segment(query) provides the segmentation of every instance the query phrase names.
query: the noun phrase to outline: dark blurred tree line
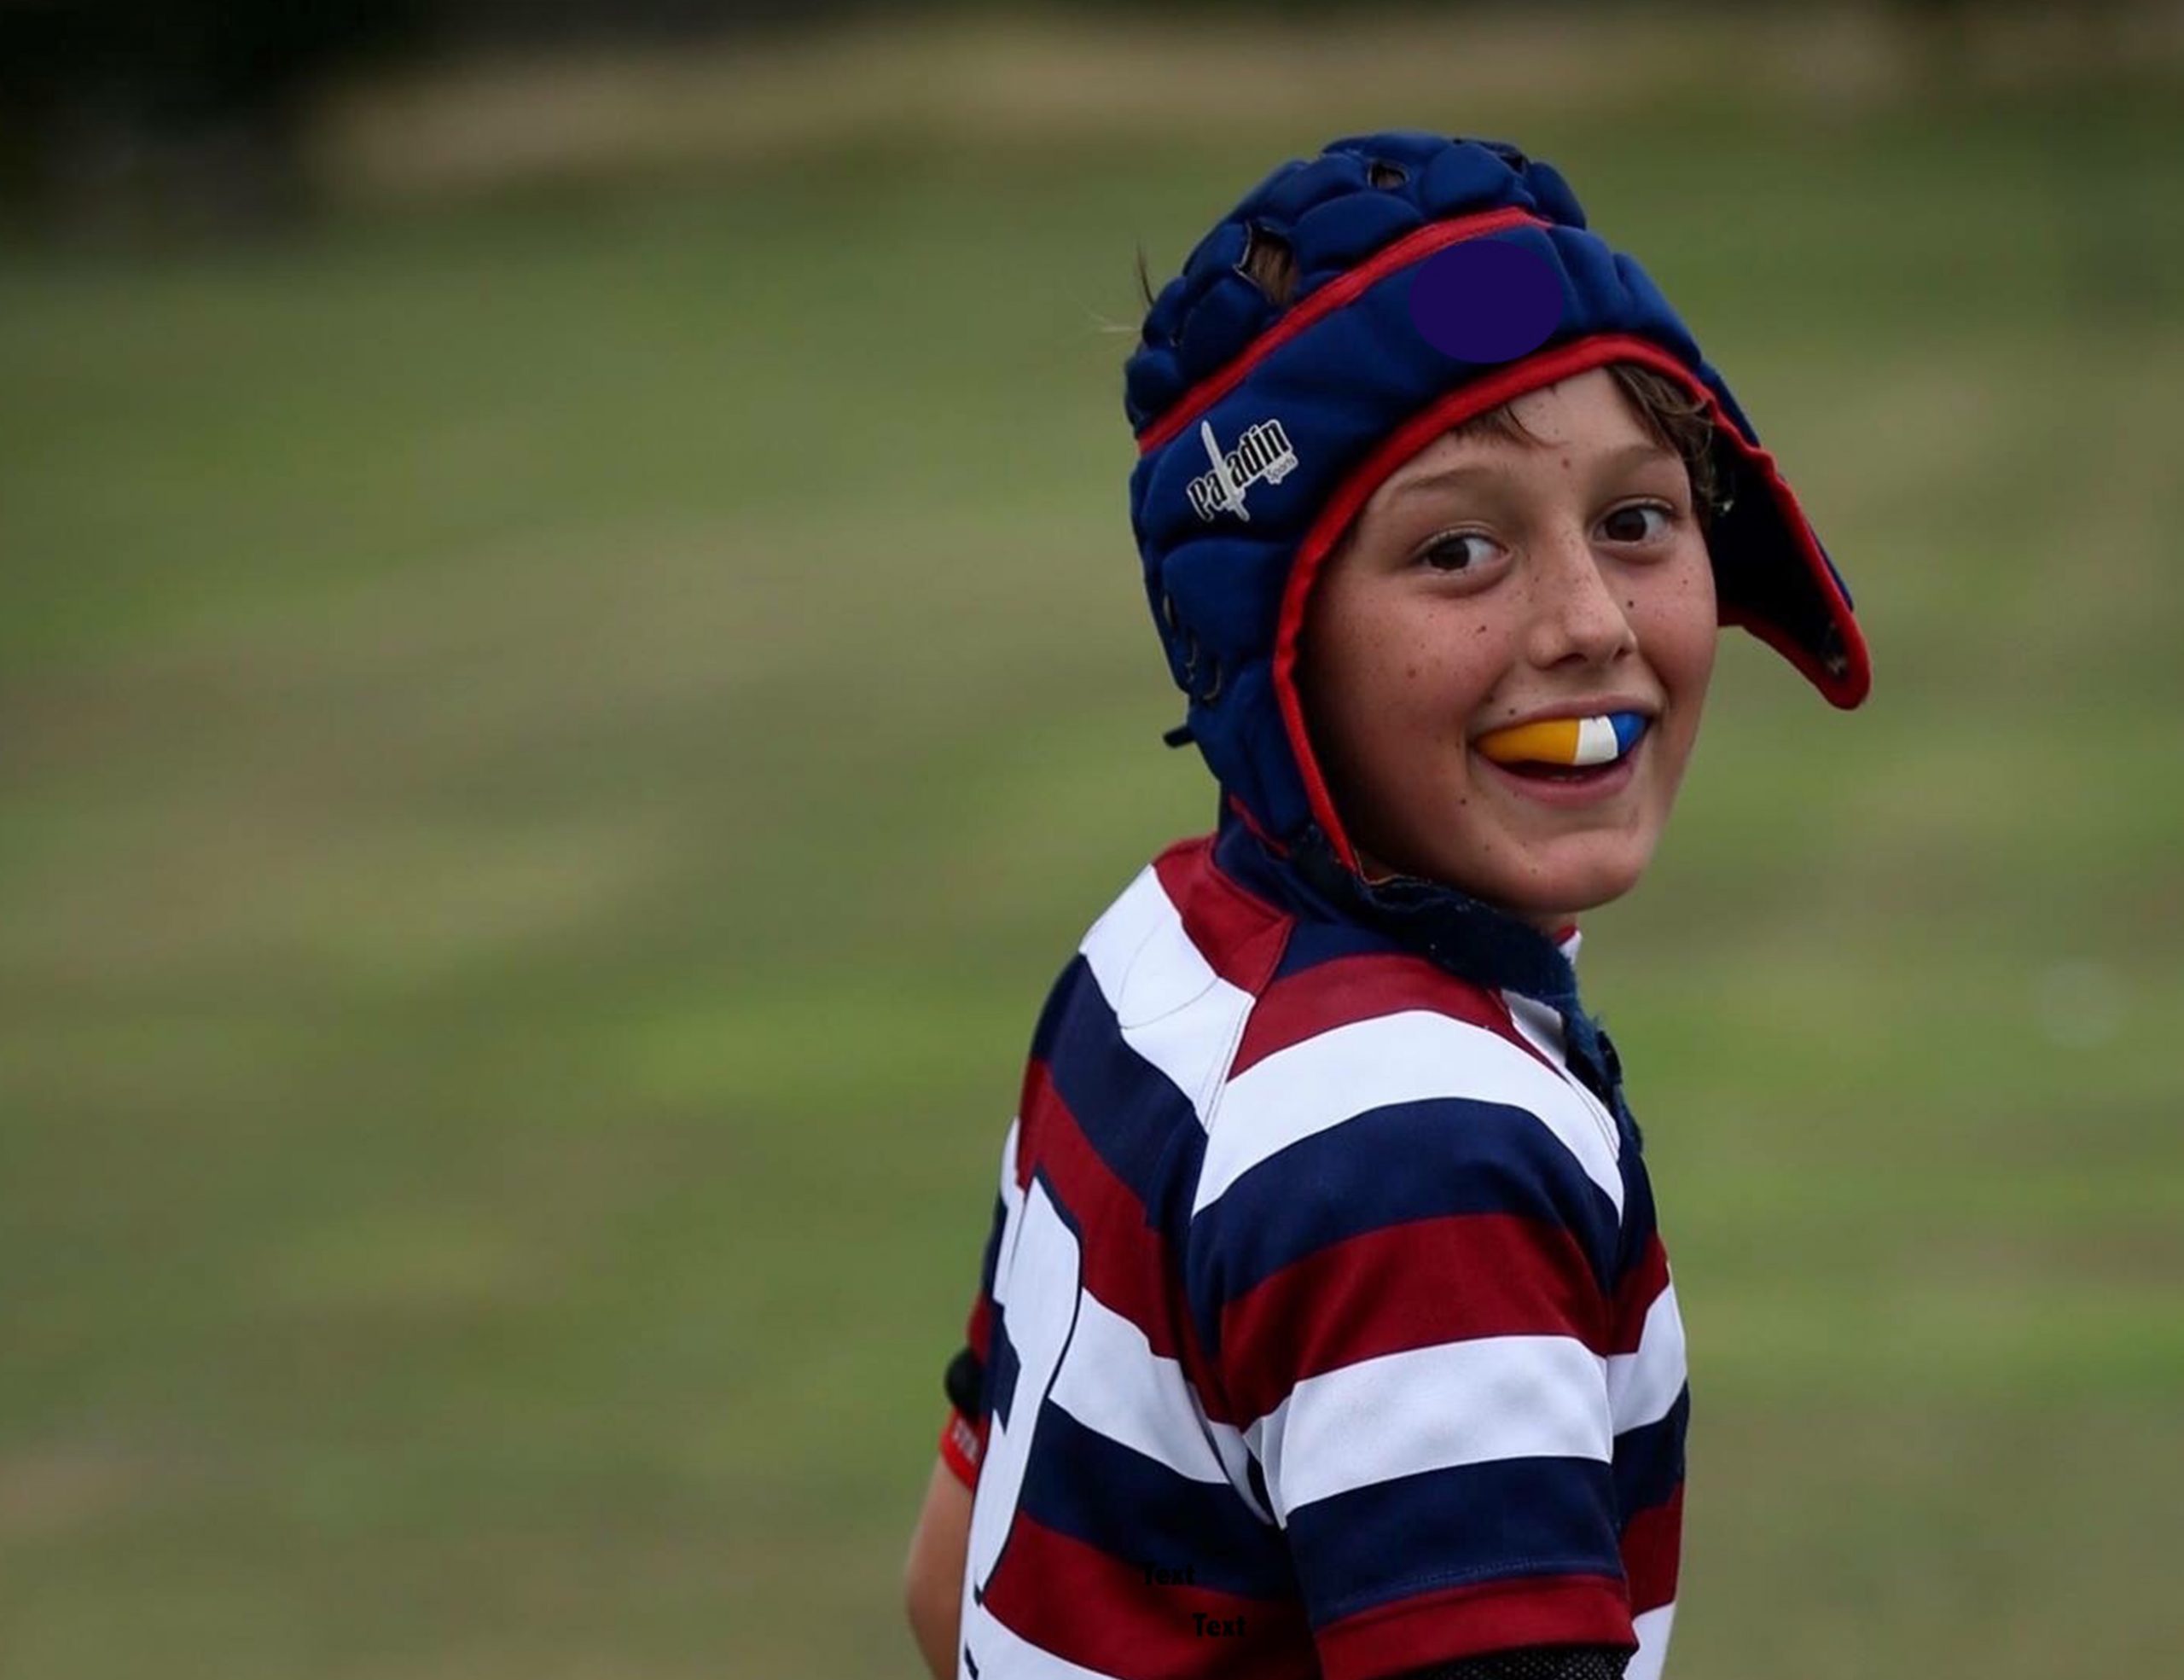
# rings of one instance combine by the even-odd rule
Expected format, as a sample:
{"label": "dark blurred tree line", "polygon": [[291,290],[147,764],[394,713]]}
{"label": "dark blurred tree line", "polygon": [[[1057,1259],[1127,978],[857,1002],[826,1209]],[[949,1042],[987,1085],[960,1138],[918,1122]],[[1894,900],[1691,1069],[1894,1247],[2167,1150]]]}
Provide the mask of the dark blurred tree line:
{"label": "dark blurred tree line", "polygon": [[[280,220],[304,206],[299,144],[315,103],[334,79],[423,55],[624,44],[807,28],[856,15],[974,10],[996,16],[1029,9],[1296,18],[1385,11],[1387,0],[0,0],[0,210],[12,221],[92,219],[108,209],[223,223]],[[1922,81],[1946,80],[1965,34],[1996,8],[1980,0],[1882,0]],[[1563,13],[1645,10],[1647,0],[1558,0]],[[2129,10],[2134,0],[2080,0],[2084,21]],[[1443,0],[1483,9],[1490,0]]]}
{"label": "dark blurred tree line", "polygon": [[328,75],[384,55],[415,50],[428,38],[432,0],[0,0],[0,194],[18,212],[65,213],[111,198],[165,189],[206,195],[225,212],[248,218],[280,212],[295,194],[294,145],[310,101]]}
{"label": "dark blurred tree line", "polygon": [[224,221],[278,219],[302,205],[296,146],[314,101],[334,78],[425,54],[716,36],[741,28],[780,29],[880,9],[880,0],[0,0],[0,206],[19,217],[64,218],[154,198],[189,200],[196,213]]}

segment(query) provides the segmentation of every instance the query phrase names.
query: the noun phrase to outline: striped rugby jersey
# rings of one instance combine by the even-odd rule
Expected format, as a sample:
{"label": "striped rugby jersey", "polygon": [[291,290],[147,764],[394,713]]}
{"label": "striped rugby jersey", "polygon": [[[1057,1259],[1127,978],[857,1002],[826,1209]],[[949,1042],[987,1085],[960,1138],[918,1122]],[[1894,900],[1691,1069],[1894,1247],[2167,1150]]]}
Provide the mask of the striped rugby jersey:
{"label": "striped rugby jersey", "polygon": [[1459,976],[1377,930],[1325,914],[1225,812],[1220,831],[1169,846],[1096,921],[1048,996],[1002,1153],[999,1192],[967,1340],[984,1366],[973,1510],[961,1607],[958,1680],[1181,1677],[1369,1680],[1496,1649],[1539,1643],[1635,1644],[1629,1680],[1659,1676],[1676,1593],[1687,1400],[1682,1332],[1637,1136],[1570,1071],[1553,1008]]}

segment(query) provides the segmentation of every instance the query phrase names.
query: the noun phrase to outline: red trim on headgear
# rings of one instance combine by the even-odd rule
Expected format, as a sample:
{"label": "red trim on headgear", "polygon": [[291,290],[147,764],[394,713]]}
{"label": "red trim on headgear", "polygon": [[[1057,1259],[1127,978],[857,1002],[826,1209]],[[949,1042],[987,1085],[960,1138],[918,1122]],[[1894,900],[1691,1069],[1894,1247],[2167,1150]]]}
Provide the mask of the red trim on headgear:
{"label": "red trim on headgear", "polygon": [[1271,663],[1272,678],[1288,740],[1314,814],[1345,868],[1360,868],[1309,741],[1293,676],[1306,602],[1324,557],[1373,492],[1397,469],[1446,430],[1523,394],[1614,361],[1635,361],[1672,378],[1704,405],[1718,432],[1728,438],[1773,492],[1809,574],[1820,587],[1833,619],[1844,637],[1849,661],[1841,673],[1830,673],[1777,625],[1740,614],[1717,618],[1717,623],[1746,628],[1781,653],[1835,706],[1848,710],[1862,701],[1870,686],[1870,663],[1862,632],[1801,509],[1769,452],[1745,437],[1706,387],[1672,354],[1649,340],[1627,334],[1594,334],[1522,358],[1437,400],[1392,433],[1333,491],[1300,543],[1285,585]]}
{"label": "red trim on headgear", "polygon": [[1429,224],[1403,237],[1310,294],[1256,338],[1226,364],[1194,386],[1138,436],[1141,456],[1168,443],[1211,405],[1243,382],[1261,360],[1329,314],[1351,302],[1383,277],[1445,246],[1519,225],[1548,227],[1550,224],[1531,212],[1513,206]]}

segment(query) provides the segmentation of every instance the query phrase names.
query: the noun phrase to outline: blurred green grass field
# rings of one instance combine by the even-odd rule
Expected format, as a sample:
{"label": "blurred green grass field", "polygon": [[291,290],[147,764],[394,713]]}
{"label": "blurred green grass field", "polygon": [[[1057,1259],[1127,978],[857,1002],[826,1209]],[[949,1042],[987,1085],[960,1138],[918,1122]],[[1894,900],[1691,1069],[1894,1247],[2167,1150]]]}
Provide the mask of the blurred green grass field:
{"label": "blurred green grass field", "polygon": [[[1159,279],[1245,186],[1345,125],[1269,119],[1227,142],[860,147],[783,166],[340,221],[296,239],[136,260],[18,251],[0,258],[0,1671],[9,1676],[398,1680],[912,1674],[896,1588],[1033,1015],[1083,927],[1161,843],[1212,822],[1203,767],[1157,740],[1180,712],[1151,636],[1127,526],[1119,379],[1140,240]],[[1584,983],[1629,1060],[1691,1340],[1694,1416],[1677,1677],[2163,1673],[2184,1627],[2170,1577],[2184,1542],[2184,1007],[2179,435],[2184,435],[2184,139],[2172,88],[1882,110],[1835,125],[1752,108],[1680,106],[1640,126],[1548,115],[1512,136],[1564,167],[1606,233],[1635,247],[1729,376],[1850,580],[1876,655],[1869,706],[1836,715],[1756,642],[1730,637],[1676,826],[1641,892],[1587,918]]]}

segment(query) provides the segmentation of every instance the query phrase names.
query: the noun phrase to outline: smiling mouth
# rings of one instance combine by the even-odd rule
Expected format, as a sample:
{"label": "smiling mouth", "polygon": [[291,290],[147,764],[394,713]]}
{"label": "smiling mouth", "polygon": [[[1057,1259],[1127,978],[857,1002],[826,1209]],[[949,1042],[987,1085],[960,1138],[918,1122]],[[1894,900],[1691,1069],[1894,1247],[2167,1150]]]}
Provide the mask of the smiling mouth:
{"label": "smiling mouth", "polygon": [[1642,738],[1610,762],[1589,766],[1560,765],[1536,762],[1498,763],[1481,753],[1481,765],[1490,781],[1506,778],[1503,785],[1519,796],[1547,805],[1579,807],[1617,799],[1635,785],[1635,762],[1645,743]]}
{"label": "smiling mouth", "polygon": [[1509,774],[1534,781],[1583,784],[1603,780],[1628,760],[1650,732],[1652,719],[1641,712],[1623,712],[1602,716],[1545,718],[1491,731],[1472,743],[1481,757]]}

